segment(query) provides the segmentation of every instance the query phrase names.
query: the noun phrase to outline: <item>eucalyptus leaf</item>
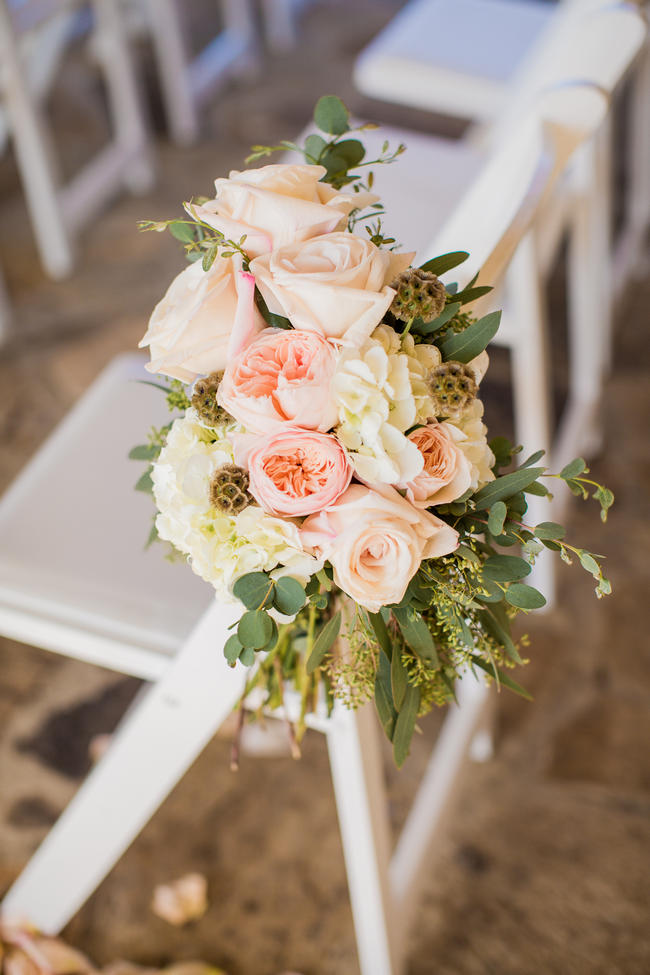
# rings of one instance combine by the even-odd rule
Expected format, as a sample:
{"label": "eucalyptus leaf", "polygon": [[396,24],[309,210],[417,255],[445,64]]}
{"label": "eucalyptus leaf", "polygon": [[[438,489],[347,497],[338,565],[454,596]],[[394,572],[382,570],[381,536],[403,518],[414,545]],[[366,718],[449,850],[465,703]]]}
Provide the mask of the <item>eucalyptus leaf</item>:
{"label": "eucalyptus leaf", "polygon": [[510,659],[519,664],[523,663],[509,632],[506,628],[508,624],[507,618],[504,613],[501,618],[499,611],[502,610],[502,605],[498,604],[492,609],[486,609],[481,614],[481,619],[486,629],[501,645]]}
{"label": "eucalyptus leaf", "polygon": [[409,752],[417,718],[420,701],[420,688],[409,684],[406,689],[403,703],[397,715],[393,737],[393,753],[397,767],[401,768]]}
{"label": "eucalyptus leaf", "polygon": [[312,674],[321,663],[327,652],[330,650],[339,634],[341,623],[341,613],[339,610],[320,630],[314,642],[312,650],[306,664],[306,668],[307,674]]}
{"label": "eucalyptus leaf", "polygon": [[544,473],[545,468],[535,467],[531,468],[520,469],[504,475],[490,482],[478,491],[474,496],[475,508],[478,512],[492,507],[495,502],[509,499],[520,492]]}
{"label": "eucalyptus leaf", "polygon": [[441,255],[426,262],[421,266],[421,270],[427,271],[438,275],[442,274],[465,262],[469,256],[469,253],[464,251],[456,251]]}
{"label": "eucalyptus leaf", "polygon": [[421,319],[416,319],[411,329],[416,331],[416,325],[419,333],[425,335],[431,334],[436,331],[449,322],[460,309],[460,303],[454,302],[447,305],[441,314],[435,319],[428,323],[423,322]]}
{"label": "eucalyptus leaf", "polygon": [[314,121],[321,131],[334,135],[340,135],[349,130],[349,114],[348,110],[341,100],[336,95],[323,95],[317,102],[314,112]]}
{"label": "eucalyptus leaf", "polygon": [[553,541],[564,538],[566,532],[563,526],[554,522],[542,522],[535,527],[534,533],[540,540],[553,540]]}
{"label": "eucalyptus leaf", "polygon": [[285,576],[276,580],[273,601],[275,608],[281,613],[288,616],[292,616],[300,610],[305,604],[306,596],[303,586],[295,579],[289,576]]}
{"label": "eucalyptus leaf", "polygon": [[247,667],[252,666],[255,661],[255,652],[253,648],[249,647],[244,647],[241,652],[239,658],[243,665]]}
{"label": "eucalyptus leaf", "polygon": [[496,334],[500,325],[501,311],[495,311],[474,322],[460,333],[451,333],[445,336],[439,343],[440,350],[445,361],[457,361],[463,363],[468,363],[483,351]]}
{"label": "eucalyptus leaf", "polygon": [[233,593],[245,606],[249,610],[259,609],[264,605],[270,604],[274,596],[274,584],[267,574],[262,572],[253,572],[242,576],[234,582]]}
{"label": "eucalyptus leaf", "polygon": [[396,648],[392,655],[391,664],[391,685],[393,700],[397,711],[400,711],[403,704],[407,687],[407,673],[401,658],[401,652]]}
{"label": "eucalyptus leaf", "polygon": [[483,576],[497,582],[509,582],[523,578],[531,572],[531,565],[525,560],[515,556],[509,556],[497,554],[492,556],[484,563],[483,570]]}
{"label": "eucalyptus leaf", "polygon": [[151,472],[152,468],[148,468],[146,472],[142,474],[135,484],[135,491],[153,494],[153,482],[151,476]]}
{"label": "eucalyptus leaf", "polygon": [[381,613],[374,614],[369,612],[368,617],[380,647],[388,660],[390,661],[392,657],[392,643],[384,620]]}
{"label": "eucalyptus leaf", "polygon": [[520,583],[514,583],[507,588],[505,595],[506,601],[517,608],[528,610],[532,610],[542,608],[546,603],[545,597],[536,589],[528,585]]}
{"label": "eucalyptus leaf", "polygon": [[533,700],[532,695],[509,676],[506,672],[499,668],[493,666],[477,656],[473,656],[470,662],[490,675],[502,685],[508,688],[520,696],[529,701]]}
{"label": "eucalyptus leaf", "polygon": [[490,507],[488,517],[488,528],[493,536],[497,536],[501,535],[507,514],[507,507],[503,501],[497,501]]}
{"label": "eucalyptus leaf", "polygon": [[190,243],[194,242],[196,225],[183,221],[179,220],[177,221],[171,221],[168,225],[168,229],[175,238],[181,242],[186,243]]}
{"label": "eucalyptus leaf", "polygon": [[241,643],[236,634],[232,634],[225,643],[223,650],[224,655],[229,664],[233,666],[239,658],[243,648]]}
{"label": "eucalyptus leaf", "polygon": [[525,461],[520,464],[520,468],[525,468],[531,466],[535,464],[543,457],[545,453],[545,449],[540,449],[528,457]]}
{"label": "eucalyptus leaf", "polygon": [[587,466],[585,460],[582,458],[575,458],[561,470],[559,476],[565,480],[571,479],[578,476],[587,470]]}
{"label": "eucalyptus leaf", "polygon": [[289,319],[277,314],[270,312],[266,303],[259,289],[255,287],[255,302],[262,316],[269,326],[287,330],[293,327]]}
{"label": "eucalyptus leaf", "polygon": [[242,615],[237,628],[237,636],[244,647],[259,650],[265,648],[272,638],[274,621],[265,610],[250,610]]}
{"label": "eucalyptus leaf", "polygon": [[139,461],[147,461],[155,459],[160,454],[161,447],[156,445],[139,445],[134,447],[129,451],[128,456],[129,459]]}
{"label": "eucalyptus leaf", "polygon": [[363,159],[365,155],[365,148],[362,142],[357,139],[348,139],[337,142],[334,148],[337,156],[341,157],[345,161],[347,169],[351,169],[358,165]]}
{"label": "eucalyptus leaf", "polygon": [[319,134],[309,134],[305,141],[304,152],[313,160],[314,164],[319,163],[321,154],[327,145],[327,143]]}
{"label": "eucalyptus leaf", "polygon": [[396,618],[405,641],[412,651],[422,659],[430,663],[435,668],[439,667],[439,662],[433,637],[427,624],[422,617],[407,609],[394,609],[393,614]]}
{"label": "eucalyptus leaf", "polygon": [[375,681],[375,702],[380,722],[388,739],[392,740],[395,726],[396,712],[393,701],[391,683],[391,670],[389,660],[385,655],[380,654]]}

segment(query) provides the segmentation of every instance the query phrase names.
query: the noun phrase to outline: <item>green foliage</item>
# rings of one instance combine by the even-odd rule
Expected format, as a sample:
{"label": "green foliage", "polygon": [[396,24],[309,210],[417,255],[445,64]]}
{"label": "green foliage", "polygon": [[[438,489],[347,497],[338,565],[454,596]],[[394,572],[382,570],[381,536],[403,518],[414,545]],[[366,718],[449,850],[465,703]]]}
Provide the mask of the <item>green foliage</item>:
{"label": "green foliage", "polygon": [[331,648],[337,638],[340,631],[341,621],[341,613],[339,611],[323,626],[315,640],[310,655],[307,660],[307,673],[311,674],[320,666],[325,656]]}
{"label": "green foliage", "polygon": [[281,328],[286,330],[292,328],[290,320],[283,316],[270,312],[266,303],[259,289],[256,286],[254,294],[254,299],[258,309],[262,315],[267,324],[272,327]]}
{"label": "green foliage", "polygon": [[501,312],[497,310],[475,321],[459,334],[452,332],[445,335],[438,343],[444,361],[452,360],[464,363],[469,362],[483,351],[496,334],[500,324]]}
{"label": "green foliage", "polygon": [[464,251],[457,251],[441,255],[427,261],[421,266],[421,270],[427,271],[433,273],[439,276],[459,265],[465,262],[469,256],[469,253]]}
{"label": "green foliage", "polygon": [[349,112],[343,103],[338,97],[331,95],[325,95],[318,100],[314,112],[314,120],[319,129],[324,132],[335,135],[340,135],[349,131]]}

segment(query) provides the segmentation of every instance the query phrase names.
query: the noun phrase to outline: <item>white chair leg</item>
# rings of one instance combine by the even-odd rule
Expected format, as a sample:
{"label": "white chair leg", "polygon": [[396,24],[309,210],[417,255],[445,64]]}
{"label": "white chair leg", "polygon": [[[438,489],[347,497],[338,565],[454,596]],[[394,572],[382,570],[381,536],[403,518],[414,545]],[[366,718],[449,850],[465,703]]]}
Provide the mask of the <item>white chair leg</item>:
{"label": "white chair leg", "polygon": [[264,20],[264,27],[267,45],[272,52],[279,54],[288,52],[295,46],[297,39],[294,8],[297,0],[262,0],[262,8]]}
{"label": "white chair leg", "polygon": [[8,9],[4,0],[0,0],[0,36],[10,39],[0,52],[5,73],[5,101],[29,211],[42,263],[47,272],[55,279],[69,275],[73,265],[73,250],[58,197],[58,178],[48,134],[26,78]]}
{"label": "white chair leg", "polygon": [[613,272],[615,297],[620,295],[631,275],[648,273],[648,256],[646,235],[650,226],[650,43],[647,42],[633,76],[628,120],[629,132],[627,151],[628,161],[624,224],[614,252]]}
{"label": "white chair leg", "polygon": [[361,975],[397,975],[403,970],[397,949],[397,929],[389,883],[390,837],[377,723],[373,705],[367,705],[356,712],[340,707],[326,729],[330,760],[356,935]]}
{"label": "white chair leg", "polygon": [[152,35],[157,65],[169,128],[173,140],[180,145],[186,145],[196,141],[200,129],[197,108],[191,87],[188,69],[188,54],[182,34],[178,10],[174,0],[148,0],[149,24]]}
{"label": "white chair leg", "polygon": [[0,345],[1,347],[8,338],[10,333],[12,321],[12,315],[10,302],[1,268],[0,270]]}
{"label": "white chair leg", "polygon": [[414,801],[399,839],[391,862],[390,875],[395,902],[395,917],[401,945],[405,948],[421,889],[431,866],[430,855],[452,809],[460,781],[460,775],[477,734],[485,730],[485,721],[493,706],[493,693],[483,680],[468,673],[456,685],[458,705],[450,705]]}
{"label": "white chair leg", "polygon": [[124,155],[123,178],[124,184],[135,193],[147,192],[154,183],[154,171],[148,143],[147,129],[144,120],[133,62],[129,50],[129,44],[122,15],[115,0],[94,0],[100,41],[100,49],[107,84],[111,118],[117,144]]}
{"label": "white chair leg", "polygon": [[238,608],[215,603],[203,617],[163,677],[143,697],[124,721],[104,758],[88,778],[2,902],[3,917],[29,921],[46,933],[55,934],[67,923],[109,871],[228,716],[243,688],[242,668],[232,670],[220,651],[228,635],[227,627],[238,616]]}
{"label": "white chair leg", "polygon": [[[512,344],[512,375],[516,442],[523,445],[525,454],[541,448],[546,451],[545,463],[551,462],[551,396],[547,341],[547,325],[536,244],[532,233],[528,233],[522,240],[512,260],[507,276],[508,310],[514,326]],[[530,583],[544,593],[548,605],[552,605],[555,595],[555,583],[552,553],[544,550],[538,557],[530,577]],[[546,499],[527,495],[528,508],[527,519],[533,525],[550,518],[550,509]]]}

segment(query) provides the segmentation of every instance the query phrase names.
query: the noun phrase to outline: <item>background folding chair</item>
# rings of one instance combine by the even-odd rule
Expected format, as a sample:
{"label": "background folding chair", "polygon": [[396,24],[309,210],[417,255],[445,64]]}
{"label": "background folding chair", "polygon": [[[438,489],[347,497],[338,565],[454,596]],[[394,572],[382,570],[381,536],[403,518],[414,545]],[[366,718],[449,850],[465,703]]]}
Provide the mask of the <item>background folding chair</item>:
{"label": "background folding chair", "polygon": [[106,82],[110,114],[114,133],[111,143],[99,152],[67,184],[62,185],[55,160],[51,136],[41,104],[62,53],[73,12],[82,0],[0,0],[0,140],[3,124],[13,143],[41,261],[48,274],[56,279],[67,275],[74,265],[74,238],[122,186],[139,193],[150,187],[153,177],[146,130],[140,110],[138,93],[123,23],[119,0],[92,0],[91,5],[95,20],[96,53]]}
{"label": "background folding chair", "polygon": [[254,62],[256,40],[250,0],[222,0],[217,4],[222,20],[221,28],[196,56],[189,54],[185,33],[182,0],[138,0],[146,6],[146,26],[153,39],[157,67],[169,129],[173,140],[183,146],[195,141],[200,133],[199,112],[205,100],[219,85]]}

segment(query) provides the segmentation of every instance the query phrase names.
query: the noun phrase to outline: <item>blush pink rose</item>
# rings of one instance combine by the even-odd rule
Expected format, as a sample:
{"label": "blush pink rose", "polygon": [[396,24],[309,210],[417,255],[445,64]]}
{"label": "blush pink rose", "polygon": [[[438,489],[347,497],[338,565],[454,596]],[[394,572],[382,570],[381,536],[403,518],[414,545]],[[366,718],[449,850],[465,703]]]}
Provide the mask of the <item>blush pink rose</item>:
{"label": "blush pink rose", "polygon": [[424,464],[422,471],[412,480],[398,486],[406,491],[407,498],[416,506],[423,507],[451,502],[463,495],[472,485],[472,472],[471,465],[460,446],[460,442],[467,439],[459,428],[448,422],[434,423],[421,427],[409,434],[408,439],[417,446],[423,458]]}
{"label": "blush pink rose", "polygon": [[140,347],[150,346],[151,361],[146,367],[151,373],[161,373],[188,383],[200,376],[224,369],[228,361],[240,352],[250,340],[264,328],[264,321],[254,302],[255,281],[252,275],[243,271],[241,255],[236,254],[231,259],[217,258],[208,272],[203,271],[200,261],[190,265],[177,276],[153,311],[147,331],[140,343]]}
{"label": "blush pink rose", "polygon": [[284,427],[277,432],[249,443],[247,437],[233,438],[236,463],[248,466],[251,494],[266,511],[275,515],[294,517],[307,515],[333,504],[347,488],[352,476],[352,468],[345,451],[333,436],[295,427]]}
{"label": "blush pink rose", "polygon": [[216,198],[201,205],[190,205],[190,213],[224,234],[226,238],[237,241],[245,234],[244,248],[250,257],[259,256],[291,242],[302,241],[333,231],[344,222],[351,210],[377,200],[375,195],[344,193],[320,181],[327,171],[321,166],[298,164],[275,164],[255,169],[231,172],[229,177],[215,180]]}
{"label": "blush pink rose", "polygon": [[371,489],[353,483],[335,504],[306,519],[301,530],[301,539],[305,548],[330,561],[333,567],[335,583],[356,602],[371,612],[378,612],[381,607],[402,601],[409,582],[417,571],[423,559],[439,557],[453,552],[458,544],[458,532],[430,513],[416,508],[392,488]]}
{"label": "blush pink rose", "polygon": [[395,293],[388,285],[409,266],[413,254],[396,254],[379,248],[370,241],[344,231],[320,236],[305,242],[294,242],[255,259],[249,267],[271,312],[287,317],[297,329],[316,331],[327,338],[340,340],[345,344],[360,345],[369,337],[392,303]]}
{"label": "blush pink rose", "polygon": [[265,330],[238,356],[228,364],[218,391],[218,401],[228,412],[251,432],[258,434],[271,432],[285,422],[305,428],[326,432],[336,424],[338,416],[330,388],[338,357],[332,346],[317,333],[270,328]]}

